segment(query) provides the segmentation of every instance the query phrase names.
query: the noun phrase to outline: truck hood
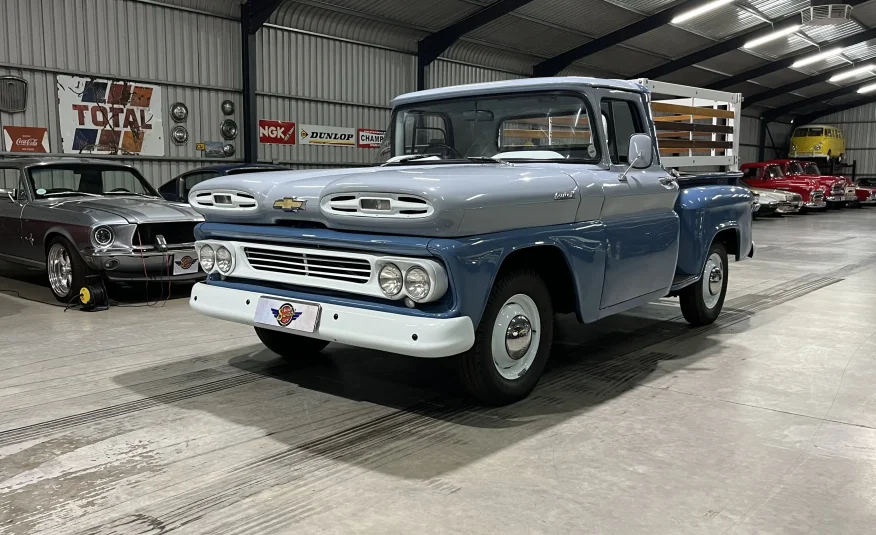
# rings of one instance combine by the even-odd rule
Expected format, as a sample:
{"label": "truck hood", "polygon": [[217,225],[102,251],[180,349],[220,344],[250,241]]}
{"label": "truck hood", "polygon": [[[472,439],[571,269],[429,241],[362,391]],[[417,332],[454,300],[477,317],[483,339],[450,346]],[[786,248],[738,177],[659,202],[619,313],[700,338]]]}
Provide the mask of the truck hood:
{"label": "truck hood", "polygon": [[97,220],[101,218],[94,213],[101,212],[114,215],[134,224],[157,222],[192,221],[202,221],[203,217],[185,204],[175,203],[156,198],[132,197],[119,196],[115,197],[101,197],[67,198],[55,200],[49,205],[53,208],[80,213],[92,213]]}
{"label": "truck hood", "polygon": [[[268,172],[214,178],[196,185],[189,194],[189,203],[209,221],[260,224],[277,224],[297,226],[315,225],[338,229],[430,236],[449,236],[501,231],[524,227],[574,222],[579,199],[576,181],[557,164],[465,164],[399,165],[354,169]],[[369,210],[359,201],[362,197],[384,201],[389,210]],[[214,201],[217,194],[231,196],[232,204],[223,206]]]}

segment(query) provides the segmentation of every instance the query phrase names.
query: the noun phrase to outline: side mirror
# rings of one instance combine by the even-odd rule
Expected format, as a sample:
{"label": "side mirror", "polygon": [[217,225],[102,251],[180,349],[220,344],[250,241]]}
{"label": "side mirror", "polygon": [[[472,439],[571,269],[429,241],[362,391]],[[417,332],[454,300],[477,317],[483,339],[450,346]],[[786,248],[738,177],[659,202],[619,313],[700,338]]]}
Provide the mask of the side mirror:
{"label": "side mirror", "polygon": [[635,134],[630,137],[628,153],[628,159],[632,168],[643,169],[650,167],[653,162],[653,140],[648,134]]}

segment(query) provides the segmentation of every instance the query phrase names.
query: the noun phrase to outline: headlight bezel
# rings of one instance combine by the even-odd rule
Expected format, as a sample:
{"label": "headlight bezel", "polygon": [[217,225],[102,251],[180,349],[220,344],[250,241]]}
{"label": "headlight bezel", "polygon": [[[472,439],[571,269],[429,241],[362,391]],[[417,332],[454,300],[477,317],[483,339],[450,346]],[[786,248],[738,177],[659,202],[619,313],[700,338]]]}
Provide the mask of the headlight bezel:
{"label": "headlight bezel", "polygon": [[[405,293],[409,298],[418,303],[423,302],[428,298],[432,290],[432,282],[428,271],[419,265],[414,265],[406,270],[403,284]],[[415,296],[413,292],[409,288],[409,279],[414,272],[420,272],[425,276],[426,289],[425,293],[419,297]]]}
{"label": "headlight bezel", "polygon": [[[215,266],[215,249],[209,244],[203,244],[198,248],[197,252],[200,265],[204,272],[208,273],[212,272]],[[206,264],[204,260],[204,256],[203,252],[205,249],[210,251],[211,258],[209,260],[209,268]]]}
{"label": "headlight bezel", "polygon": [[[403,271],[394,263],[390,262],[387,262],[380,265],[377,275],[377,285],[386,297],[392,299],[398,298],[404,289],[404,280],[405,276]],[[395,270],[397,274],[398,287],[396,291],[391,293],[385,290],[382,281],[384,270]]]}
{"label": "headlight bezel", "polygon": [[[222,275],[225,276],[229,275],[234,270],[235,264],[235,257],[233,249],[221,244],[214,249],[215,255],[215,270]],[[223,251],[228,253],[228,267],[227,271],[222,269],[220,266],[220,255]]]}
{"label": "headlight bezel", "polygon": [[[105,225],[101,225],[94,228],[91,233],[91,238],[94,245],[98,248],[107,248],[111,246],[115,241],[115,233],[112,227]],[[109,235],[109,240],[104,243],[98,239],[98,233],[103,231],[107,232]]]}

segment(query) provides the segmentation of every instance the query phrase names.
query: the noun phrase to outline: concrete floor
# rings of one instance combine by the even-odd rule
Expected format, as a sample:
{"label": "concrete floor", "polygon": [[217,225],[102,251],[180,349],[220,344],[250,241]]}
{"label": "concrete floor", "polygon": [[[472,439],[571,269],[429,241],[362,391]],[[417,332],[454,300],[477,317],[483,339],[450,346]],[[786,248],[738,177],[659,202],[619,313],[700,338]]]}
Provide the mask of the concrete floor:
{"label": "concrete floor", "polygon": [[[261,347],[250,329],[193,315],[185,299],[172,299],[163,307],[117,308],[99,314],[70,311],[0,294],[0,533],[160,534],[385,533],[825,534],[876,533],[876,253],[876,208],[756,221],[757,260],[730,265],[730,294],[721,319],[713,326],[693,330],[682,321],[676,302],[669,299],[584,327],[564,317],[546,376],[530,400],[509,407],[485,410],[461,400],[450,368],[445,361],[423,361],[334,345],[318,360],[290,367]],[[48,290],[5,265],[0,268],[0,288],[15,289],[25,297],[48,300]]]}

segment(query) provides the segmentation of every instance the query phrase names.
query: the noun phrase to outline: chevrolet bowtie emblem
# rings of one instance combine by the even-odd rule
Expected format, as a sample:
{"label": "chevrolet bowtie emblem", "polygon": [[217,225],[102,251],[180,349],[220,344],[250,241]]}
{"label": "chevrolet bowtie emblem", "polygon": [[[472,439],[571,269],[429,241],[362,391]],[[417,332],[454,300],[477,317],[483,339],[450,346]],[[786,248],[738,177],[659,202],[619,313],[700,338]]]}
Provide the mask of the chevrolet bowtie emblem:
{"label": "chevrolet bowtie emblem", "polygon": [[304,210],[306,205],[307,200],[299,200],[293,197],[288,197],[282,199],[276,200],[273,204],[273,208],[282,210],[286,212],[296,212],[300,210]]}

